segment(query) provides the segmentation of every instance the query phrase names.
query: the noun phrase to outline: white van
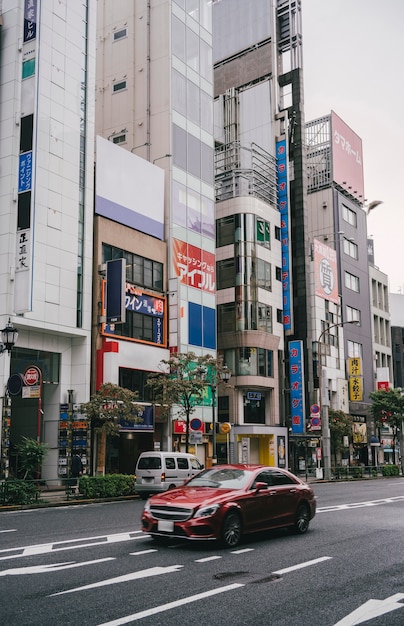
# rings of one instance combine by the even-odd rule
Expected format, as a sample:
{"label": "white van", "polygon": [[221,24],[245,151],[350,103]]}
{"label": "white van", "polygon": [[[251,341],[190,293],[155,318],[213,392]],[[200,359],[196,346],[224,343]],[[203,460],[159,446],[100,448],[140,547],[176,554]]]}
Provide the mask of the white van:
{"label": "white van", "polygon": [[204,467],[194,455],[188,453],[168,452],[156,452],[152,451],[141,453],[136,464],[135,479],[135,491],[142,499],[146,499],[150,494],[163,492],[169,489],[182,485],[185,481],[201,471]]}

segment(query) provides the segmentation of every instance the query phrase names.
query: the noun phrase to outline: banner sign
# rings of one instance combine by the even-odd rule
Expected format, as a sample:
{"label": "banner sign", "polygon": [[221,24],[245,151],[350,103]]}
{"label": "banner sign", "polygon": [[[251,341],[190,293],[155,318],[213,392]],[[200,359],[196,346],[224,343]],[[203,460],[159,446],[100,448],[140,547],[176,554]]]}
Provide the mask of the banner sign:
{"label": "banner sign", "polygon": [[289,358],[290,394],[292,425],[292,434],[300,434],[304,433],[305,416],[304,379],[303,344],[301,340],[289,341]]}

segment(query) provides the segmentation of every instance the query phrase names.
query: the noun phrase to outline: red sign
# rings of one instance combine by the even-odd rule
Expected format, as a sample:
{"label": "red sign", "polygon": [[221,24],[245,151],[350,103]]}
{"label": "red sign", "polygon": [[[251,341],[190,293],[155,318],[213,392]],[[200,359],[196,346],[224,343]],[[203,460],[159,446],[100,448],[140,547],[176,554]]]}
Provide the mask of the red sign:
{"label": "red sign", "polygon": [[25,372],[25,383],[30,386],[36,385],[39,381],[40,377],[39,370],[35,367],[29,367]]}
{"label": "red sign", "polygon": [[318,461],[321,461],[322,457],[322,452],[321,448],[317,447],[319,448],[316,448],[316,457]]}
{"label": "red sign", "polygon": [[388,391],[390,387],[390,385],[389,381],[378,381],[377,384],[377,389],[379,390],[384,389],[382,390]]}

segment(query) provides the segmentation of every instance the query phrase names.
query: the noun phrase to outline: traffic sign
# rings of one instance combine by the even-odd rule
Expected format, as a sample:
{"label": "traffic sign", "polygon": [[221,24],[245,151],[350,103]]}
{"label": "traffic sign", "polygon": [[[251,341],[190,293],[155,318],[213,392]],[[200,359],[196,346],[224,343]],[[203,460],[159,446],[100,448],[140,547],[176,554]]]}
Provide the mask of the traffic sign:
{"label": "traffic sign", "polygon": [[36,385],[39,382],[40,376],[38,368],[31,366],[33,367],[28,367],[25,372],[24,379],[25,377],[25,383],[30,386]]}
{"label": "traffic sign", "polygon": [[315,416],[319,414],[320,412],[320,406],[317,404],[312,404],[310,408],[310,412],[311,416]]}

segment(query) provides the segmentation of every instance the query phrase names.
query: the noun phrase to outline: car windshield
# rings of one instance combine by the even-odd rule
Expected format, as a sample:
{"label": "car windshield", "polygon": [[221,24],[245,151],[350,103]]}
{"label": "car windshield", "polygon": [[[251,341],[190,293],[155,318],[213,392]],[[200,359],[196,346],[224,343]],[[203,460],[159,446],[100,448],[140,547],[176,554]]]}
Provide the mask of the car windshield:
{"label": "car windshield", "polygon": [[253,472],[247,470],[232,468],[213,468],[202,471],[198,475],[187,482],[187,487],[207,487],[227,489],[243,489],[248,485],[253,476]]}

